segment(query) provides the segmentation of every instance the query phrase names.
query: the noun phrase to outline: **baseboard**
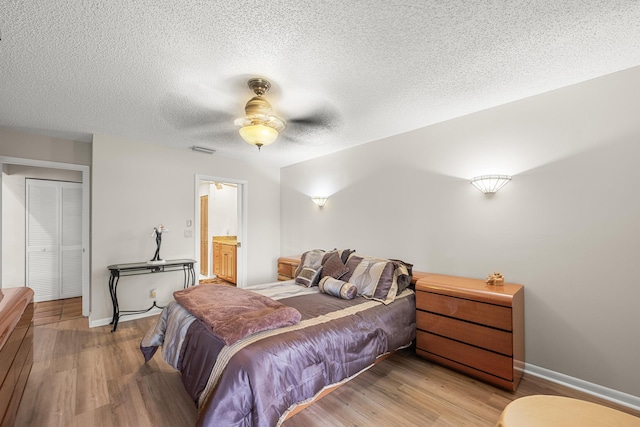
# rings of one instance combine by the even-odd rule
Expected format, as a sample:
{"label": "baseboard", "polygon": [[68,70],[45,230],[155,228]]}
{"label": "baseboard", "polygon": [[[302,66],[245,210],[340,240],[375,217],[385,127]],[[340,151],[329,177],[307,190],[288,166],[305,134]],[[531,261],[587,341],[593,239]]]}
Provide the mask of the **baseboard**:
{"label": "baseboard", "polygon": [[600,398],[640,411],[640,397],[635,396],[605,387],[563,374],[533,365],[525,362],[525,373],[577,390],[581,391]]}
{"label": "baseboard", "polygon": [[[124,322],[128,321],[147,317],[157,315],[161,313],[161,309],[154,308],[147,312],[136,314],[128,315],[120,317],[118,324],[120,325]],[[112,318],[110,317],[108,318],[99,319],[93,320],[89,319],[89,326],[90,328],[103,326],[111,324]]]}

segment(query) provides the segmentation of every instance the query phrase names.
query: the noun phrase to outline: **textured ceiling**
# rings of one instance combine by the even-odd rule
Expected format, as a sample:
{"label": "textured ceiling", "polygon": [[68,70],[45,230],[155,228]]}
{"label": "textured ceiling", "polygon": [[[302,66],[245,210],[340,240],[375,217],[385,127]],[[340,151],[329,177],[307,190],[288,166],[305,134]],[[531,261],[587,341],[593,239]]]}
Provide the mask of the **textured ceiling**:
{"label": "textured ceiling", "polygon": [[[640,2],[636,0],[570,1],[547,0],[441,1],[286,1],[88,0],[42,1],[6,0],[0,6],[0,125],[89,140],[93,132],[183,148],[199,145],[215,148],[218,155],[274,166],[282,166],[393,135],[628,68],[640,65]],[[276,114],[291,122],[278,140],[260,152],[241,140],[233,123],[253,94],[245,84],[250,77],[265,77],[274,84],[267,96]]]}

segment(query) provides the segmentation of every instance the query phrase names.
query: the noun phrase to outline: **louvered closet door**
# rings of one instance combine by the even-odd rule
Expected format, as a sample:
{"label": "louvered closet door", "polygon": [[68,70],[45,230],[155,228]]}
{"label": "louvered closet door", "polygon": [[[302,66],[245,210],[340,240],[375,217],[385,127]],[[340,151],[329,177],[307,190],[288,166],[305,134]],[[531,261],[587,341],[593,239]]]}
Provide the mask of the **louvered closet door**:
{"label": "louvered closet door", "polygon": [[34,290],[36,302],[81,296],[82,288],[82,276],[81,217],[82,209],[81,200],[82,196],[81,184],[27,179],[27,221],[26,268],[27,285]]}
{"label": "louvered closet door", "polygon": [[81,183],[73,183],[61,182],[61,212],[60,265],[61,269],[60,298],[68,298],[81,296],[82,290],[82,189]]}
{"label": "louvered closet door", "polygon": [[60,200],[59,191],[59,186],[57,182],[26,179],[26,188],[27,209],[26,216],[26,270],[27,286],[33,289],[35,294],[34,301],[46,301],[60,298],[59,261],[59,204]]}

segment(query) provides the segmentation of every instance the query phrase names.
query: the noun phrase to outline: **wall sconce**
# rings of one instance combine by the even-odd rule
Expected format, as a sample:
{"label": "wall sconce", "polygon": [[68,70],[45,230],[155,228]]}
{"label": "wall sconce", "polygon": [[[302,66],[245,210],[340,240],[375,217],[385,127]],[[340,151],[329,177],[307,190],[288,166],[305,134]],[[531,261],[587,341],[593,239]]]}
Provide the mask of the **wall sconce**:
{"label": "wall sconce", "polygon": [[327,197],[322,197],[314,196],[316,197],[311,197],[311,198],[316,205],[321,208],[322,207],[323,207],[328,199]]}
{"label": "wall sconce", "polygon": [[507,175],[485,175],[472,178],[470,182],[478,189],[485,194],[491,194],[495,193],[510,181],[512,177]]}

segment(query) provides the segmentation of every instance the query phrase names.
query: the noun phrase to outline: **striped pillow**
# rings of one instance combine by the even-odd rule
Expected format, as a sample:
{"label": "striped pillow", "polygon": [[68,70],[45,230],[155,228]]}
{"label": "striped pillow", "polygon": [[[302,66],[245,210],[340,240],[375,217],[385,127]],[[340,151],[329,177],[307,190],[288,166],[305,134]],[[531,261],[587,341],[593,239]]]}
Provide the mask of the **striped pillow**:
{"label": "striped pillow", "polygon": [[322,266],[316,269],[309,267],[303,267],[300,272],[295,279],[295,283],[302,286],[309,287],[316,286],[318,283],[322,269]]}
{"label": "striped pillow", "polygon": [[340,280],[334,278],[330,276],[324,276],[320,281],[318,285],[321,292],[334,296],[349,300],[354,298],[357,296],[358,290],[354,284],[350,283]]}
{"label": "striped pillow", "polygon": [[359,295],[388,304],[394,300],[398,291],[397,277],[395,273],[395,266],[391,261],[374,257],[352,254],[349,258],[346,265],[350,270],[341,278],[356,285]]}

